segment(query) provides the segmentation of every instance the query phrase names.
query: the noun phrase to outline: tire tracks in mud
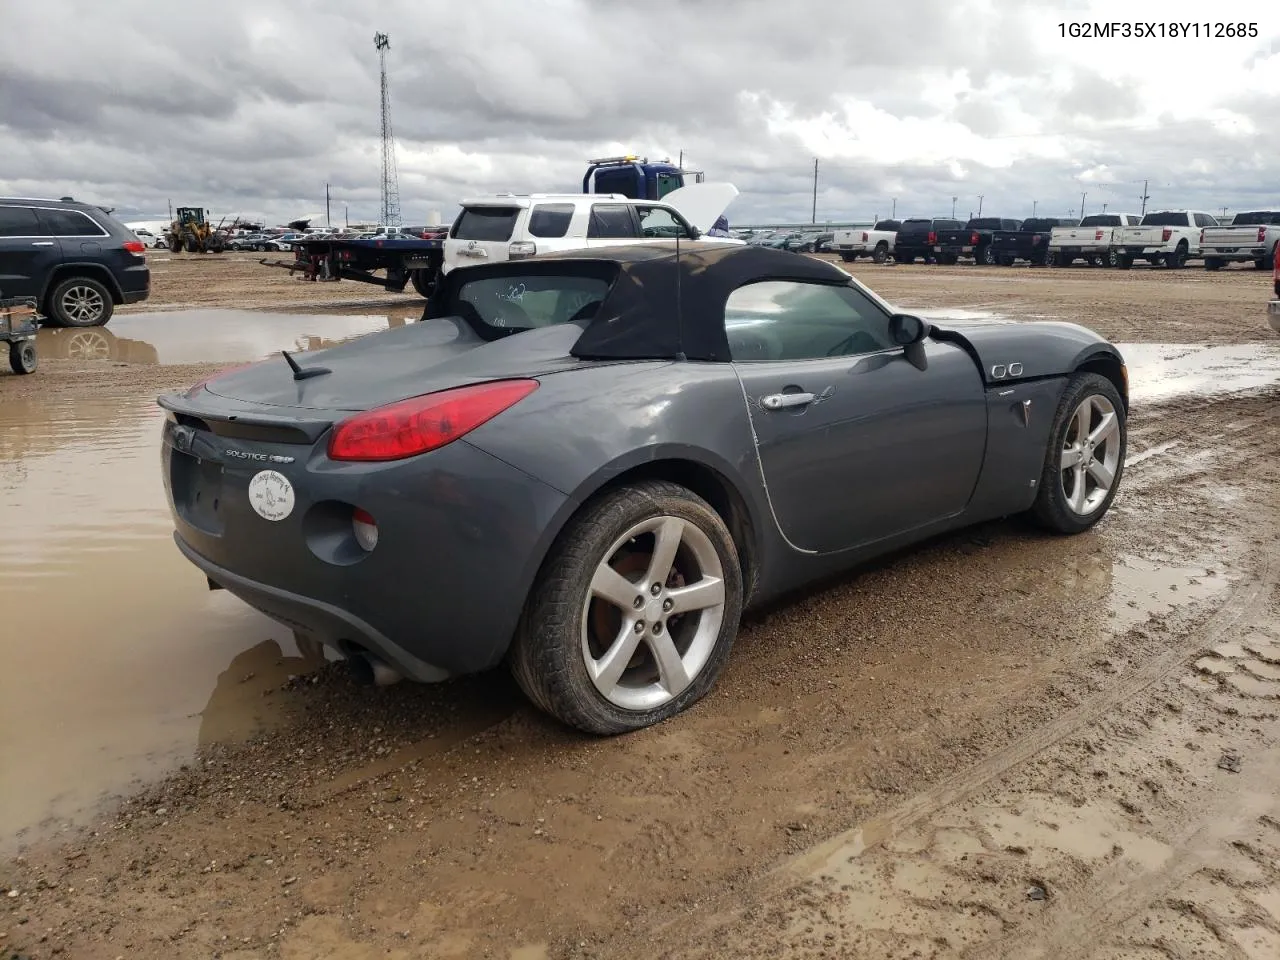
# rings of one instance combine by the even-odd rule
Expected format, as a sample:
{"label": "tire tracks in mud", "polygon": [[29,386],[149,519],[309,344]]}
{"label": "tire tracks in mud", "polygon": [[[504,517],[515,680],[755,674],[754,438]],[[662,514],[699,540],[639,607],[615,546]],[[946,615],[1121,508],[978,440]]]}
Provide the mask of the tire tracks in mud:
{"label": "tire tracks in mud", "polygon": [[[950,779],[784,864],[761,882],[774,906],[716,917],[716,943],[688,956],[962,957],[966,960],[1093,960],[1191,955],[1271,960],[1280,955],[1280,594],[1280,548],[1268,546],[1250,579],[1237,585],[1199,629],[1054,720]],[[1230,725],[1268,723],[1265,732],[1229,730],[1224,742],[1250,737],[1259,743],[1253,751],[1225,750],[1217,765],[1247,764],[1243,773],[1215,768],[1215,718]],[[757,932],[747,943],[732,934],[735,926]],[[759,921],[778,938],[757,935]],[[1270,627],[1258,629],[1271,606]],[[1127,773],[1136,784],[1118,785]],[[1178,697],[1194,701],[1184,710]]]}

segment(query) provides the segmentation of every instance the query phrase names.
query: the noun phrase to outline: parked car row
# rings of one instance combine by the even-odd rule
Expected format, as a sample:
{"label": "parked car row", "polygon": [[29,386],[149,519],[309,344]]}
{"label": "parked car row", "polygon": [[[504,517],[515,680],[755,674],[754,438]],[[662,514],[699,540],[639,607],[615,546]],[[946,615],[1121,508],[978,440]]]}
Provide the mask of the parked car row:
{"label": "parked car row", "polygon": [[1106,213],[1087,216],[1081,220],[1047,217],[1022,220],[994,217],[973,218],[965,222],[952,218],[914,218],[878,221],[873,227],[836,230],[831,248],[847,263],[865,257],[881,264],[890,258],[901,263],[923,259],[926,263],[954,264],[965,257],[980,265],[1012,265],[1020,260],[1038,266],[1068,266],[1079,260],[1094,265],[1129,269],[1138,261],[1178,269],[1194,259],[1202,261],[1207,270],[1216,270],[1231,262],[1252,262],[1257,269],[1271,269],[1280,236],[1280,211],[1256,211],[1237,214],[1228,225],[1204,211],[1174,210],[1142,214]]}
{"label": "parked car row", "polygon": [[732,236],[745,241],[748,245],[779,249],[800,253],[819,253],[830,252],[834,237],[834,232],[823,230],[742,230],[730,232]]}

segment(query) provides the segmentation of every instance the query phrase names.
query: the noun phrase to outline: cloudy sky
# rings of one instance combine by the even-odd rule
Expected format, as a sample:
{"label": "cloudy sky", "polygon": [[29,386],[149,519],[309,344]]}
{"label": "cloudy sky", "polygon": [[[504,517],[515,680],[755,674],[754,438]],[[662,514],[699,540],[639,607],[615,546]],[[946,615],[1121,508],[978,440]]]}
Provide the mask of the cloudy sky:
{"label": "cloudy sky", "polygon": [[[334,221],[376,218],[379,207],[379,93],[374,31],[390,33],[389,70],[404,222],[451,217],[463,196],[495,191],[578,191],[588,157],[628,152],[677,158],[743,191],[729,211],[731,223],[810,219],[814,157],[819,158],[818,220],[889,216],[922,216],[977,212],[1019,217],[1078,213],[1084,192],[1086,212],[1136,210],[1147,178],[1151,207],[1280,208],[1280,5],[1134,0],[1123,3],[992,0],[897,0],[891,3],[830,0],[469,0],[465,3],[224,0],[217,4],[0,0],[0,195],[73,196],[115,207],[123,220],[166,216],[168,202],[277,221],[324,211],[325,182],[330,184]],[[1199,38],[1087,39],[1062,35],[1061,23],[1117,20],[1200,25]],[[1245,38],[1205,37],[1220,13],[1257,29]]]}

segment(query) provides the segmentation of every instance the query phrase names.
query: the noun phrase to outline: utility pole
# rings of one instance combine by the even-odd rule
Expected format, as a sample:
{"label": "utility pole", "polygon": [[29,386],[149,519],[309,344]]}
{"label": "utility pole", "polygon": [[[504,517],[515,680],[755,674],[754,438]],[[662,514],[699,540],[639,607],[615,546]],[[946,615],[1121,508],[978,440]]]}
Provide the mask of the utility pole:
{"label": "utility pole", "polygon": [[349,228],[349,212],[348,205],[344,203],[344,226]]}
{"label": "utility pole", "polygon": [[1145,215],[1145,211],[1146,203],[1150,198],[1148,194],[1148,180],[1144,180],[1144,184],[1143,193],[1140,199],[1142,205],[1141,208],[1140,215]]}
{"label": "utility pole", "polygon": [[172,223],[173,217],[173,208],[171,199],[169,199],[168,202],[169,215],[169,219]]}
{"label": "utility pole", "polygon": [[1224,220],[1226,219],[1228,208],[1227,206],[1223,206],[1222,209],[1222,215]]}
{"label": "utility pole", "polygon": [[958,197],[954,196],[952,198],[951,218],[954,219],[955,215],[955,208]]}
{"label": "utility pole", "polygon": [[1033,218],[1036,217],[1036,213],[1038,202],[1039,201],[1033,200]]}
{"label": "utility pole", "polygon": [[892,198],[891,219],[896,219],[896,197]]}
{"label": "utility pole", "polygon": [[1087,192],[1082,192],[1082,198],[1080,208],[1080,217],[1083,219],[1085,215],[1085,201],[1087,197]]}
{"label": "utility pole", "polygon": [[390,116],[390,103],[386,69],[386,52],[389,47],[389,36],[377,31],[374,38],[375,47],[378,51],[380,62],[382,180],[381,186],[382,200],[381,222],[385,226],[401,226],[398,184],[398,174],[395,155],[395,145]]}
{"label": "utility pole", "polygon": [[978,217],[982,217],[982,211],[984,195],[978,195],[979,204],[978,209]]}
{"label": "utility pole", "polygon": [[816,224],[816,209],[818,178],[818,172],[819,160],[815,156],[814,163],[813,186],[813,202],[811,219],[811,223]]}
{"label": "utility pole", "polygon": [[683,171],[683,150],[679,150],[678,167]]}
{"label": "utility pole", "polygon": [[326,197],[326,226],[331,226],[330,211],[330,192],[329,185],[326,181],[325,187]]}
{"label": "utility pole", "polygon": [[1105,201],[1102,205],[1102,209],[1101,212],[1105,214],[1108,205]]}

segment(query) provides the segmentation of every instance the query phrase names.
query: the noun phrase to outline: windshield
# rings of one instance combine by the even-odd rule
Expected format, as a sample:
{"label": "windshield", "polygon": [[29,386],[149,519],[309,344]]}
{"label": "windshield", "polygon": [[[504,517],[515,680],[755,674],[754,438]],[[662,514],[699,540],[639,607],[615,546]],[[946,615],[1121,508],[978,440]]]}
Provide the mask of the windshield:
{"label": "windshield", "polygon": [[1145,216],[1140,223],[1144,226],[1187,226],[1189,222],[1187,212],[1157,212]]}
{"label": "windshield", "polygon": [[463,316],[483,333],[505,335],[558,324],[578,322],[592,318],[610,289],[616,272],[616,265],[588,263],[575,266],[571,271],[530,271],[464,281],[457,288],[451,303],[446,305],[445,313]]}
{"label": "windshield", "polygon": [[1268,211],[1236,214],[1231,225],[1280,225],[1280,213]]}

